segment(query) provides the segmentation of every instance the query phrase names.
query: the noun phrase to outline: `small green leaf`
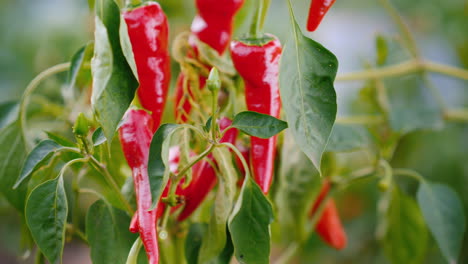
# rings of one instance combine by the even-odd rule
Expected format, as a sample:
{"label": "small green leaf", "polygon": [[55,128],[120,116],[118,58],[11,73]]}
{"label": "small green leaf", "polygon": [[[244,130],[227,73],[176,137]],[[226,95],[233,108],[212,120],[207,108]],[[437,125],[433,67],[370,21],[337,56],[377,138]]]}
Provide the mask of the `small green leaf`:
{"label": "small green leaf", "polygon": [[236,182],[237,174],[232,162],[232,158],[228,149],[218,147],[213,150],[213,154],[216,160],[222,174],[219,178],[218,189],[214,203],[214,207],[207,230],[203,240],[198,259],[198,263],[212,263],[221,253],[225,247],[227,239],[226,228],[227,222],[234,203],[234,200],[236,188]]}
{"label": "small green leaf", "polygon": [[35,188],[31,193],[26,204],[26,209],[25,213],[28,226],[35,241],[41,251],[52,264],[61,262],[65,239],[65,227],[68,211],[68,206],[62,177],[60,176],[55,179],[47,181]]}
{"label": "small green leaf", "polygon": [[262,138],[269,138],[279,133],[288,127],[287,123],[272,116],[251,111],[244,111],[236,115],[232,123],[232,127],[238,128],[238,129],[251,136]]}
{"label": "small green leaf", "polygon": [[273,211],[270,203],[264,195],[259,186],[249,177],[244,180],[241,192],[229,221],[229,230],[231,234],[234,247],[234,254],[237,260],[242,263],[268,264],[270,252],[270,225],[273,220]]}
{"label": "small green leaf", "polygon": [[[167,183],[168,179],[165,176],[168,153],[167,146],[165,147],[164,146],[166,139],[170,139],[170,138],[176,129],[180,128],[180,126],[176,124],[162,124],[159,128],[154,135],[150,147],[149,153],[148,170],[148,174],[150,183],[152,198],[152,208],[153,210],[156,206],[162,193],[164,187]],[[166,153],[163,153],[164,149],[165,149]]]}
{"label": "small green leaf", "polygon": [[320,166],[323,152],[324,152],[334,124],[337,110],[336,95],[333,84],[337,72],[338,62],[335,56],[320,44],[304,36],[297,24],[292,10],[290,10],[292,28],[291,29],[292,37],[286,45],[281,56],[280,69],[280,89],[283,108],[284,108],[289,126],[299,147],[313,163],[316,168],[320,171]]}
{"label": "small green leaf", "polygon": [[26,144],[22,134],[21,126],[19,121],[15,121],[6,127],[0,130],[0,146],[2,146],[2,151],[0,151],[0,190],[8,201],[10,203],[21,212],[24,212],[24,207],[27,189],[27,183],[25,182],[19,186],[16,190],[12,188],[20,174],[23,164],[27,154]]}
{"label": "small green leaf", "polygon": [[337,152],[352,151],[368,147],[371,143],[370,136],[368,132],[364,127],[355,125],[342,125],[336,124],[333,129],[331,136],[326,149],[328,151]]}
{"label": "small green leaf", "polygon": [[91,258],[94,264],[107,264],[109,263],[122,264],[126,263],[127,256],[132,246],[133,241],[136,239],[137,235],[128,232],[128,227],[130,223],[131,219],[125,212],[113,207],[102,200],[97,200],[89,209],[86,218],[86,233],[91,251]]}
{"label": "small green leaf", "polygon": [[106,142],[106,138],[103,132],[101,127],[98,127],[94,132],[92,136],[92,139],[94,146],[98,146]]}
{"label": "small green leaf", "polygon": [[5,127],[13,122],[17,119],[18,115],[19,106],[17,102],[7,102],[0,104],[0,129],[4,128]]}
{"label": "small green leaf", "polygon": [[417,198],[424,217],[428,226],[444,256],[450,264],[456,264],[461,249],[466,227],[464,211],[462,204],[457,194],[449,187],[441,184],[422,182],[418,190]]}
{"label": "small green leaf", "polygon": [[379,34],[376,38],[376,44],[377,58],[376,63],[377,61],[377,65],[383,65],[386,61],[388,57],[389,50],[387,41],[384,36],[380,35]]}
{"label": "small green leaf", "polygon": [[30,152],[25,161],[23,166],[19,177],[13,187],[15,189],[28,177],[38,169],[46,164],[49,158],[54,154],[64,148],[64,147],[56,143],[55,141],[47,139],[42,141]]}
{"label": "small green leaf", "polygon": [[95,5],[96,15],[95,43],[94,56],[91,63],[93,78],[93,91],[91,99],[92,106],[97,119],[101,125],[104,133],[108,141],[111,142],[118,125],[133,99],[138,83],[122,51],[119,34],[120,16],[120,11],[114,0],[98,0]]}
{"label": "small green leaf", "polygon": [[60,135],[49,131],[45,131],[45,132],[50,139],[54,141],[63,146],[68,147],[77,147],[76,143],[74,143],[68,139]]}
{"label": "small green leaf", "polygon": [[395,187],[392,193],[392,197],[390,203],[386,216],[387,226],[383,244],[385,252],[391,261],[396,264],[404,263],[407,264],[416,264],[421,263],[425,253],[428,240],[428,232],[423,218],[416,202],[410,197],[403,193]]}
{"label": "small green leaf", "polygon": [[210,116],[207,120],[204,127],[203,126],[204,131],[208,133],[210,131],[211,127],[212,120],[212,116]]}
{"label": "small green leaf", "polygon": [[[71,64],[67,79],[67,85],[63,85],[62,93],[65,98],[69,100],[76,100],[77,97],[76,92],[76,86],[80,86],[79,83],[81,76],[85,75],[89,76],[90,74],[89,64],[92,58],[94,50],[94,43],[91,42],[79,49],[73,56],[71,60]],[[88,79],[85,81],[89,81]]]}

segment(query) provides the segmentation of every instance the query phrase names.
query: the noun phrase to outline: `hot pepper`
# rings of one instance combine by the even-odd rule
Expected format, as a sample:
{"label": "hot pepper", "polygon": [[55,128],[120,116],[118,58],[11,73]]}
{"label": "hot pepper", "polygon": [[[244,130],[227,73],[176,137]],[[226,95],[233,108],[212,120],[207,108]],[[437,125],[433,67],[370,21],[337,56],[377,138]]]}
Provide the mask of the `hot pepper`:
{"label": "hot pepper", "polygon": [[[244,0],[196,0],[196,6],[199,12],[195,17],[192,23],[191,32],[201,41],[205,43],[222,55],[227,48],[232,35],[232,32],[234,16],[244,3]],[[187,122],[187,116],[191,111],[191,103],[187,100],[184,101],[180,110],[180,103],[184,95],[184,90],[183,85],[185,76],[182,73],[178,78],[176,89],[175,114],[178,121]],[[199,88],[202,89],[205,85],[207,77],[199,76]],[[190,44],[197,54],[196,45],[194,39],[189,39]],[[185,112],[185,115],[182,111],[182,108]],[[190,87],[187,88],[190,92]]]}
{"label": "hot pepper", "polygon": [[307,30],[310,31],[315,31],[319,25],[325,15],[331,7],[334,4],[335,0],[312,0],[311,3],[308,16],[307,26]]}
{"label": "hot pepper", "polygon": [[[316,231],[319,236],[329,245],[334,248],[338,250],[345,248],[347,243],[347,239],[346,234],[340,220],[336,205],[334,200],[331,198],[326,201],[325,207],[321,216],[316,226]],[[312,218],[319,206],[323,203],[325,198],[329,191],[330,187],[330,182],[326,179],[323,184],[320,192],[316,200],[313,205],[309,214]]]}
{"label": "hot pepper", "polygon": [[147,254],[148,259],[150,264],[157,264],[159,260],[158,244],[156,226],[156,213],[157,209],[150,211],[152,200],[149,179],[147,171],[149,149],[153,133],[152,132],[154,125],[152,117],[145,110],[132,110],[127,111],[125,122],[119,130],[120,139],[125,157],[132,171],[136,196],[137,206],[137,213],[135,225],[133,227],[137,226]]}
{"label": "hot pepper", "polygon": [[134,56],[139,79],[140,86],[137,91],[142,106],[152,112],[155,131],[159,126],[166,101],[170,80],[170,59],[168,51],[168,24],[167,19],[162,9],[158,3],[154,2],[147,2],[146,4],[132,10],[122,13],[128,28],[128,32]]}
{"label": "hot pepper", "polygon": [[[266,35],[264,39],[265,44],[258,44],[246,42],[239,40],[231,41],[231,55],[235,68],[244,80],[246,102],[248,110],[270,115],[279,118],[281,104],[279,93],[279,62],[282,50],[281,44],[277,38],[272,35]],[[272,180],[276,150],[277,137],[275,136],[268,139],[263,139],[255,137],[251,137],[251,164],[255,180],[259,185],[264,193],[268,193]]]}

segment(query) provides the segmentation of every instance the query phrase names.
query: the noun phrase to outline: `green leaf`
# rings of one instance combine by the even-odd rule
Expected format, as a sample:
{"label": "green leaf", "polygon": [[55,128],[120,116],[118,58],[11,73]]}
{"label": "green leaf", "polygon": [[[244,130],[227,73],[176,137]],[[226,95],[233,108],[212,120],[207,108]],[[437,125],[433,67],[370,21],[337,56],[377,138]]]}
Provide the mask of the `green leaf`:
{"label": "green leaf", "polygon": [[50,139],[54,141],[63,146],[68,147],[77,147],[77,145],[68,139],[58,134],[52,132],[46,131],[45,132]]}
{"label": "green leaf", "polygon": [[228,149],[218,147],[213,150],[213,154],[216,160],[222,174],[219,178],[218,187],[214,203],[214,207],[207,230],[203,240],[198,259],[198,263],[214,263],[216,259],[221,253],[225,247],[227,239],[226,228],[227,222],[233,206],[236,189],[236,183],[237,173],[232,162],[232,158]]}
{"label": "green leaf", "polygon": [[255,112],[249,111],[246,111],[239,113],[235,116],[233,122],[231,126],[239,129],[248,135],[257,137],[262,138],[269,138],[279,133],[288,127],[287,123],[272,116]]}
{"label": "green leaf", "polygon": [[299,147],[313,163],[316,168],[320,170],[321,159],[332,130],[336,115],[337,109],[336,96],[333,84],[336,75],[338,64],[336,57],[329,51],[318,43],[304,36],[301,31],[295,20],[291,9],[292,36],[283,51],[280,64],[280,89],[283,108],[284,108],[289,126]]}
{"label": "green leaf", "polygon": [[120,41],[122,48],[123,53],[132,71],[134,76],[138,79],[138,74],[134,56],[131,42],[128,33],[128,28],[125,20],[121,14],[120,21],[121,21],[119,29],[120,39]]}
{"label": "green leaf", "polygon": [[41,167],[44,166],[49,159],[51,157],[57,152],[65,148],[52,140],[47,139],[42,141],[30,152],[25,161],[23,166],[19,177],[13,187],[16,189],[24,180]]}
{"label": "green leaf", "polygon": [[54,264],[61,262],[65,239],[65,228],[68,211],[68,206],[62,177],[60,176],[55,179],[47,181],[35,188],[31,193],[27,201],[25,214],[28,226],[35,241],[41,251],[50,262]]}
{"label": "green leaf", "polygon": [[151,143],[149,153],[148,170],[148,174],[150,183],[152,198],[152,208],[153,210],[156,206],[162,193],[164,187],[167,183],[168,179],[165,177],[168,160],[168,150],[167,146],[168,145],[164,146],[166,139],[170,139],[170,138],[176,129],[180,128],[180,126],[176,124],[162,124],[158,129],[154,135]]}
{"label": "green leaf", "polygon": [[234,254],[237,260],[241,263],[269,264],[270,251],[270,225],[273,220],[273,211],[270,203],[264,195],[259,186],[249,177],[244,180],[241,192],[229,221],[229,230],[231,234],[234,247]]}
{"label": "green leaf", "polygon": [[133,242],[137,236],[129,232],[128,229],[131,219],[125,212],[113,207],[102,200],[97,200],[89,209],[86,218],[86,233],[91,250],[91,258],[94,264],[107,264],[109,263],[122,264],[126,263],[127,256],[132,246]]}
{"label": "green leaf", "polygon": [[89,75],[89,69],[88,65],[91,61],[93,55],[94,49],[94,43],[91,42],[79,49],[73,56],[71,60],[71,63],[67,79],[67,85],[64,85],[62,92],[65,98],[71,100],[75,100],[77,96],[76,93],[76,87],[81,75],[88,73]]}
{"label": "green leaf", "polygon": [[377,58],[376,63],[377,61],[377,65],[383,65],[386,61],[388,57],[389,50],[386,38],[384,36],[380,35],[379,34],[376,38],[376,44]]}
{"label": "green leaf", "polygon": [[368,132],[364,127],[356,125],[344,125],[336,124],[333,129],[331,136],[326,149],[328,151],[337,152],[352,151],[368,147],[371,143],[370,136]]}
{"label": "green leaf", "polygon": [[109,142],[111,142],[118,125],[128,107],[133,99],[138,83],[131,70],[122,51],[120,44],[119,30],[120,20],[120,12],[119,8],[113,0],[97,0],[95,6],[96,14],[95,45],[94,56],[92,60],[93,86],[93,91],[91,100],[94,112],[98,121],[101,125],[104,133]]}
{"label": "green leaf", "polygon": [[9,101],[11,102],[7,102],[0,104],[0,130],[13,122],[17,119],[18,115],[19,106],[17,102]]}
{"label": "green leaf", "polygon": [[422,216],[417,204],[412,198],[402,193],[396,186],[392,193],[390,204],[386,217],[387,224],[386,231],[383,243],[384,249],[391,262],[397,264],[403,263],[408,264],[413,264],[422,263],[423,258],[425,253],[428,239],[428,232]]}
{"label": "green leaf", "polygon": [[447,261],[452,264],[456,263],[461,249],[465,231],[466,228],[464,211],[463,206],[457,194],[449,187],[445,185],[426,182],[422,182],[418,190],[417,198],[424,217],[429,228]]}
{"label": "green leaf", "polygon": [[298,148],[289,130],[284,135],[284,141],[281,156],[282,161],[279,174],[277,191],[275,197],[275,203],[277,211],[277,220],[281,229],[281,241],[303,241],[306,237],[305,227],[307,226],[308,219],[307,214],[313,200],[318,193],[321,186],[321,179],[319,174],[312,163],[303,152],[297,150]]}
{"label": "green leaf", "polygon": [[2,146],[2,151],[0,151],[0,192],[2,192],[7,200],[17,209],[23,213],[27,189],[27,184],[23,183],[15,190],[12,188],[20,174],[20,172],[27,154],[26,145],[25,141],[22,135],[22,132],[19,121],[15,121],[15,122],[0,130],[0,146]]}

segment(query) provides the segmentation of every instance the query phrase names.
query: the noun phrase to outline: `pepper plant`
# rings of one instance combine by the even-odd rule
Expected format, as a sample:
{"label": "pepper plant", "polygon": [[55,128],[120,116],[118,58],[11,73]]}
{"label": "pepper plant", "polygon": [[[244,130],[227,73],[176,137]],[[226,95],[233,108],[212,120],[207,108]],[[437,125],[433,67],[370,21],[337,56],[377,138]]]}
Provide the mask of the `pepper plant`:
{"label": "pepper plant", "polygon": [[[346,231],[336,201],[345,190],[365,185],[374,191],[376,225],[372,227],[373,237],[390,263],[424,263],[431,236],[446,263],[459,263],[466,226],[463,202],[449,185],[429,180],[413,169],[391,166],[394,155],[405,135],[418,130],[441,129],[452,121],[467,121],[467,111],[448,109],[439,93],[427,77],[428,71],[468,80],[468,70],[423,60],[405,22],[388,0],[380,1],[400,30],[399,42],[382,35],[376,38],[376,61],[368,63],[366,71],[336,76],[339,61],[326,47],[309,37],[302,30],[316,31],[335,1],[311,0],[307,19],[296,18],[296,1],[286,0],[287,6],[282,15],[289,17],[289,38],[283,39],[263,30],[272,0],[194,0],[197,11],[189,31],[173,34],[163,2],[132,0],[127,1],[97,0],[88,2],[95,18],[94,38],[74,55],[70,62],[53,66],[36,76],[27,87],[19,104],[2,104],[0,139],[1,144],[0,191],[21,217],[23,249],[35,252],[35,263],[62,263],[65,243],[79,241],[89,246],[91,263],[151,263],[238,263],[257,264],[276,263],[312,263],[314,258],[303,254],[315,234],[338,255],[360,238]],[[30,99],[40,83],[49,76],[68,71],[68,77],[62,88],[66,125],[59,129],[41,128],[45,133],[31,133]],[[368,115],[337,118],[336,81],[367,80],[357,103]],[[247,22],[249,29],[238,34],[236,21]],[[338,205],[349,203],[345,198]]]}

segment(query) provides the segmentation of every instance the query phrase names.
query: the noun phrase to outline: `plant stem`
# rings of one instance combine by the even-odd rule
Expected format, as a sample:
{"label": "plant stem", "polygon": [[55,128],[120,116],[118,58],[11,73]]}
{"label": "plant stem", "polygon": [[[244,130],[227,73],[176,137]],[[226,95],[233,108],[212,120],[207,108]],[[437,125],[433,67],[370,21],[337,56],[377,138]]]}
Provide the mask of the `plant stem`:
{"label": "plant stem", "polygon": [[256,5],[255,13],[253,18],[250,30],[250,37],[254,39],[257,39],[261,37],[261,29],[264,0],[256,0],[257,4]]}
{"label": "plant stem", "polygon": [[468,110],[466,109],[455,109],[453,110],[446,110],[444,114],[444,117],[446,120],[453,121],[468,122]]}
{"label": "plant stem", "polygon": [[420,182],[424,182],[425,180],[419,173],[413,170],[409,169],[394,169],[393,172],[394,175],[397,175],[409,177],[414,179]]}
{"label": "plant stem", "polygon": [[115,181],[112,176],[104,165],[94,158],[94,156],[90,155],[89,156],[91,165],[103,175],[106,180],[114,190],[114,191],[117,195],[119,199],[122,203],[126,209],[126,210],[129,215],[133,215],[135,213],[134,212],[131,206],[128,201],[124,198],[121,192],[119,187]]}
{"label": "plant stem", "polygon": [[43,80],[49,77],[58,73],[63,72],[69,69],[71,64],[69,62],[65,63],[59,64],[49,68],[40,73],[29,83],[24,92],[21,99],[20,104],[19,117],[21,125],[22,134],[27,146],[29,147],[29,142],[27,141],[26,130],[26,117],[27,103],[30,95],[38,86]]}
{"label": "plant stem", "polygon": [[371,69],[363,71],[357,72],[348,73],[337,76],[336,81],[353,81],[373,79],[381,79],[404,75],[424,70],[451,76],[465,80],[468,80],[468,70],[463,69],[452,66],[440,64],[434,62],[422,60],[415,59],[411,59],[402,63],[390,66],[377,69]]}
{"label": "plant stem", "polygon": [[406,41],[406,45],[408,49],[414,57],[418,58],[420,57],[419,50],[418,50],[416,42],[413,37],[408,27],[401,16],[396,9],[390,2],[389,0],[380,0],[380,1],[382,5],[387,11],[393,20],[397,25],[404,38]]}
{"label": "plant stem", "polygon": [[213,144],[212,143],[204,152],[199,155],[192,161],[188,164],[182,169],[180,171],[175,177],[176,181],[179,181],[188,170],[205,157],[214,149],[215,145]]}
{"label": "plant stem", "polygon": [[240,151],[232,144],[227,142],[222,143],[220,144],[223,145],[229,148],[234,151],[234,152],[238,157],[241,161],[244,168],[246,174],[245,177],[250,177],[250,169],[247,162],[246,161],[244,157]]}

